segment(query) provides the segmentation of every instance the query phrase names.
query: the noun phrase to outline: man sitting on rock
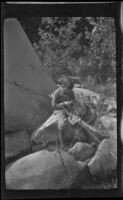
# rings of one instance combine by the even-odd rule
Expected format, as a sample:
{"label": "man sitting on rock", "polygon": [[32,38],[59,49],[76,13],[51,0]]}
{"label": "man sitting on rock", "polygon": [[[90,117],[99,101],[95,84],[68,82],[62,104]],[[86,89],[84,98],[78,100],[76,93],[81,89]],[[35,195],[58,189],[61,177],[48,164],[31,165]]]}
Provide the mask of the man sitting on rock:
{"label": "man sitting on rock", "polygon": [[[71,80],[67,77],[63,77],[61,80],[62,85],[53,93],[52,100],[52,106],[54,109],[55,110],[64,110],[64,108],[68,111],[70,111],[70,113],[72,109],[72,105],[75,100],[75,98],[74,93],[72,89],[73,89],[73,84]],[[64,111],[64,116],[63,114],[64,119],[60,121],[62,121],[64,122],[60,124],[59,131],[59,135],[60,145],[62,149],[64,145],[63,146],[62,136],[62,132],[64,129],[67,122],[67,116],[65,112]]]}
{"label": "man sitting on rock", "polygon": [[[53,93],[52,98],[52,106],[56,112],[56,110],[63,110],[63,114],[62,117],[61,122],[59,125],[59,130],[58,135],[59,133],[59,139],[61,148],[64,148],[62,137],[64,135],[64,131],[68,122],[69,123],[74,127],[72,128],[76,128],[80,129],[81,127],[80,123],[78,122],[82,119],[86,121],[90,120],[90,118],[92,118],[93,113],[91,113],[91,111],[89,107],[87,107],[87,105],[85,101],[83,99],[83,106],[80,105],[76,99],[75,95],[74,97],[73,86],[73,82],[68,77],[64,77],[61,79],[62,85],[61,87],[60,87]],[[92,119],[91,119],[92,122],[94,120]]]}

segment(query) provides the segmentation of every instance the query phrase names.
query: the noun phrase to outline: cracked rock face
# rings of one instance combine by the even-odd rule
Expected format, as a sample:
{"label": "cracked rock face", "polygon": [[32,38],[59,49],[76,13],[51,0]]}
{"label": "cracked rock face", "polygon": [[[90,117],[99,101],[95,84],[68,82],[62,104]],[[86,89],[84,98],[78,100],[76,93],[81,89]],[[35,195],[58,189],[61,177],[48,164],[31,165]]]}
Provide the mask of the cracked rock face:
{"label": "cracked rock face", "polygon": [[19,23],[16,19],[6,19],[4,22],[4,50],[5,48],[4,55],[4,102],[5,128],[5,132],[20,131],[24,130],[31,131],[35,129],[38,125],[45,121],[50,114],[51,114],[51,110],[50,99],[47,95],[56,89],[55,83],[53,81],[42,66],[41,62],[34,51],[32,46],[26,35],[23,30]]}

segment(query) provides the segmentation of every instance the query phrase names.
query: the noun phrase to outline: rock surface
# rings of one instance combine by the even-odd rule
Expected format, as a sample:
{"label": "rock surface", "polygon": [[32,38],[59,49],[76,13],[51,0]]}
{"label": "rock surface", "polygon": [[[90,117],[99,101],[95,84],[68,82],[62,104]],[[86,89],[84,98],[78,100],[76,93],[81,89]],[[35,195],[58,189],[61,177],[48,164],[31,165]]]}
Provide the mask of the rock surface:
{"label": "rock surface", "polygon": [[112,123],[116,123],[116,121],[117,121],[115,117],[111,117],[111,116],[106,115],[101,117],[100,118],[100,119],[102,122],[105,128],[109,129],[111,124]]}
{"label": "rock surface", "polygon": [[92,158],[88,164],[89,169],[92,175],[96,177],[105,178],[109,176],[112,172],[114,170],[116,170],[117,164],[117,145],[116,141],[109,139],[104,139],[100,144],[95,154]]}
{"label": "rock surface", "polygon": [[81,88],[76,88],[76,86],[73,90],[76,97],[76,99],[79,99],[77,100],[81,102],[82,100],[83,102],[83,96],[85,100],[87,97],[90,97],[90,101],[95,104],[98,102],[96,101],[100,99],[99,94],[94,92],[87,89]]}
{"label": "rock surface", "polygon": [[71,149],[69,149],[68,153],[69,151],[70,155],[72,155],[76,160],[81,161],[83,161],[89,158],[93,155],[94,155],[94,154],[96,150],[96,148],[92,145],[86,144],[88,143],[77,142]]}
{"label": "rock surface", "polygon": [[68,154],[67,152],[61,151],[60,150],[60,155],[57,151],[51,152],[46,151],[48,150],[44,150],[29,155],[22,158],[18,160],[9,167],[6,171],[6,188],[9,189],[59,189],[82,188],[82,186],[88,184],[89,179],[91,180],[89,176],[90,176],[87,166],[84,162],[81,165],[75,161],[73,157]]}
{"label": "rock surface", "polygon": [[16,156],[28,151],[31,150],[31,143],[29,134],[26,133],[28,132],[24,132],[24,131],[22,132],[17,132],[5,135],[5,157],[6,163],[9,159],[10,160]]}
{"label": "rock surface", "polygon": [[4,22],[4,50],[5,48],[4,55],[4,95],[5,127],[5,132],[14,131],[18,131],[27,130],[31,131],[35,129],[40,123],[44,122],[51,113],[51,109],[49,94],[57,88],[55,84],[41,64],[41,62],[34,51],[32,46],[26,35],[21,27],[19,23],[16,19],[6,19]]}
{"label": "rock surface", "polygon": [[117,119],[114,117],[113,117],[106,115],[107,116],[102,116],[100,119],[104,126],[106,128],[111,139],[115,139],[116,143],[117,141],[116,142],[117,138]]}

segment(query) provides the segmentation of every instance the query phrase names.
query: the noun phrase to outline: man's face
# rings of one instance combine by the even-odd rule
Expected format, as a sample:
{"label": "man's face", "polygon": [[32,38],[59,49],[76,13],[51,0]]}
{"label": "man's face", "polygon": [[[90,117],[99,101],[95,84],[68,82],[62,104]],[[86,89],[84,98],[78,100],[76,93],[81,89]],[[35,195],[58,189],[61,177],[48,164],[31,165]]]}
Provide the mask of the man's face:
{"label": "man's face", "polygon": [[64,80],[62,84],[62,87],[65,88],[69,88],[70,84],[68,80]]}

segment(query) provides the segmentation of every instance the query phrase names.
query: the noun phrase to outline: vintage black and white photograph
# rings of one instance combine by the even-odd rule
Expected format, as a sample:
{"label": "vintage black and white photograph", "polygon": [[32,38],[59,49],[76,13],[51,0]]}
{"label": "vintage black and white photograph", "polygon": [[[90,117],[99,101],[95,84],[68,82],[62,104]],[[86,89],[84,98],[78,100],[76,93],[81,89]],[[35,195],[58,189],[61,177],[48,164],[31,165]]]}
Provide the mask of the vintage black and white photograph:
{"label": "vintage black and white photograph", "polygon": [[64,16],[33,16],[29,16],[9,17],[4,20],[4,125],[5,130],[4,134],[5,142],[5,188],[11,190],[66,190],[111,189],[117,189],[118,185],[117,168],[117,96],[116,73],[116,25],[114,17],[102,16]]}

